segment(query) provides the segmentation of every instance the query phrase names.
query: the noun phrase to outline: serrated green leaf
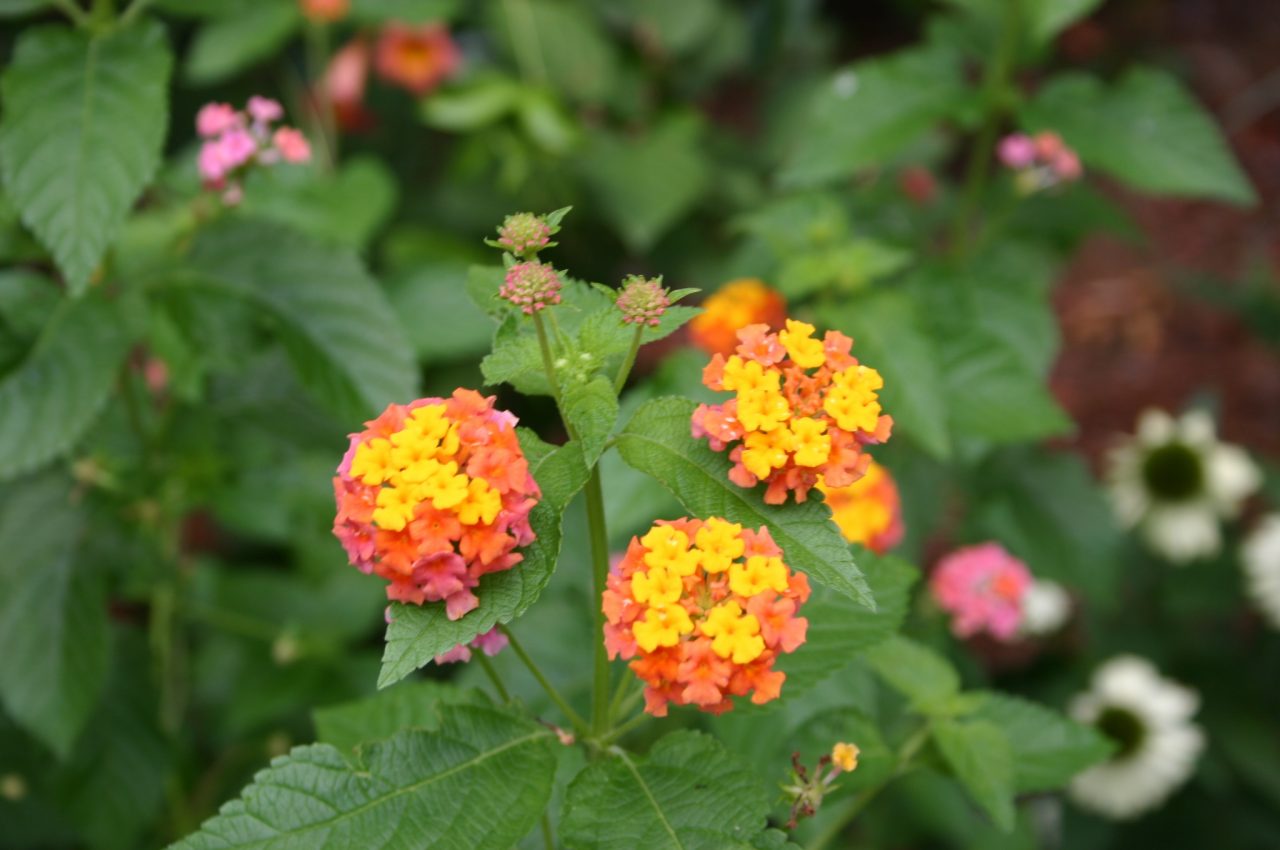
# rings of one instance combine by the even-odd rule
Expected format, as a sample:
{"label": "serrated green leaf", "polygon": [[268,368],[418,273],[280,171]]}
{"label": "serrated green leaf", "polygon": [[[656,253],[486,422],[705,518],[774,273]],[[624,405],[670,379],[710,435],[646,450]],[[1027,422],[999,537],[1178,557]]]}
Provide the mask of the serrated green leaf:
{"label": "serrated green leaf", "polygon": [[77,300],[62,300],[32,349],[17,367],[0,381],[0,467],[0,481],[38,467],[71,448],[91,425],[108,399],[133,337],[118,305],[96,292]]}
{"label": "serrated green leaf", "polygon": [[0,87],[4,110],[0,128],[0,165],[6,189],[25,222],[54,257],[73,294],[83,293],[105,252],[117,235],[124,217],[159,164],[167,123],[167,89],[172,60],[162,27],[154,22],[94,35],[56,25],[23,31]]}
{"label": "serrated green leaf", "polygon": [[1005,734],[996,725],[983,721],[960,721],[947,719],[935,722],[932,728],[933,740],[954,774],[971,796],[991,817],[998,827],[1007,832],[1013,829],[1015,821],[1013,798],[1014,757]]}
{"label": "serrated green leaf", "polygon": [[797,143],[783,164],[779,179],[786,185],[808,186],[846,177],[862,169],[881,164],[944,116],[964,94],[964,82],[958,66],[959,57],[930,47],[900,52],[890,57],[867,60],[836,72],[820,87],[796,136]]}
{"label": "serrated green leaf", "polygon": [[1029,130],[1055,130],[1080,156],[1086,167],[1095,167],[1135,187],[1152,193],[1211,198],[1243,205],[1256,203],[1256,192],[1240,169],[1213,119],[1175,77],[1156,69],[1135,67],[1110,86],[1085,74],[1064,74],[1056,77],[1025,107],[1020,118]]}
{"label": "serrated green leaf", "polygon": [[902,293],[891,291],[877,291],[860,296],[850,301],[847,308],[822,316],[827,324],[852,336],[855,341],[854,355],[878,370],[884,378],[885,385],[880,394],[884,408],[894,419],[895,432],[902,432],[935,457],[946,458],[950,453],[947,406],[938,361],[938,354],[918,315],[915,302]]}
{"label": "serrated green leaf", "polygon": [[430,681],[402,682],[357,701],[317,709],[312,713],[318,742],[332,745],[344,753],[353,755],[361,745],[387,739],[406,729],[435,730],[439,727],[441,706],[461,704],[473,700],[473,693],[446,682]]}
{"label": "serrated green leaf", "polygon": [[[620,320],[620,314],[615,307],[610,306],[585,315],[578,336],[580,350],[591,354],[607,365],[613,360],[620,360],[630,348],[635,333],[634,326],[623,324]],[[677,306],[667,308],[656,327],[646,326],[643,330],[641,340],[642,345],[661,340],[673,333],[702,312],[702,308]]]}
{"label": "serrated green leaf", "polygon": [[245,196],[241,208],[245,214],[277,222],[320,241],[362,251],[389,217],[395,206],[397,195],[396,177],[383,162],[373,157],[357,156],[345,162],[339,171],[321,174],[317,169],[294,167],[265,170],[250,173],[246,181]]}
{"label": "serrated green leaf", "polygon": [[959,675],[949,662],[927,647],[903,635],[896,635],[874,646],[863,653],[877,674],[896,690],[908,698],[916,709],[926,713],[944,706],[959,693],[960,683]]}
{"label": "serrated green leaf", "polygon": [[958,435],[978,436],[994,442],[1021,442],[1069,433],[1073,427],[1072,421],[1049,393],[1041,377],[1026,365],[1016,352],[990,335],[976,328],[960,337],[941,340],[940,353],[947,368],[944,376],[951,426]]}
{"label": "serrated green leaf", "polygon": [[77,562],[77,552],[84,518],[71,503],[69,484],[53,476],[27,482],[21,489],[13,489],[0,505],[0,548],[6,555],[0,562],[0,686],[0,699],[13,719],[37,736],[61,757],[66,757],[93,710],[107,677],[109,657],[105,589],[92,564]]}
{"label": "serrated green leaf", "polygon": [[972,715],[976,719],[988,722],[999,728],[1007,740],[1013,759],[1013,789],[1020,792],[1034,792],[1054,790],[1063,786],[1078,772],[1108,757],[1114,746],[1092,727],[1081,725],[1046,707],[1010,695],[995,693],[981,693],[982,700]]}
{"label": "serrated green leaf", "polygon": [[767,790],[748,766],[740,762],[709,735],[682,730],[663,737],[643,759],[614,747],[608,757],[589,764],[570,785],[561,821],[562,839],[571,850],[734,850],[752,845],[765,829],[768,806]]}
{"label": "serrated green leaf", "polygon": [[918,571],[906,562],[891,556],[878,556],[863,550],[857,560],[878,607],[874,612],[822,586],[815,587],[813,595],[798,612],[809,621],[806,642],[795,652],[781,656],[777,667],[788,675],[781,696],[788,700],[801,697],[815,685],[835,672],[848,666],[854,655],[888,639],[901,627],[909,605],[911,588],[918,578]]}
{"label": "serrated green leaf", "polygon": [[277,52],[298,30],[303,20],[298,3],[287,0],[259,0],[253,4],[210,19],[200,27],[188,53],[184,71],[186,79],[198,85],[208,85],[220,82]]}
{"label": "serrated green leaf", "polygon": [[359,421],[372,415],[392,402],[404,403],[418,396],[418,376],[411,348],[381,289],[351,252],[317,244],[276,224],[234,219],[203,232],[193,244],[182,283],[190,287],[211,290],[249,301],[276,321],[276,330],[305,386],[345,421]]}
{"label": "serrated green leaf", "polygon": [[172,850],[242,850],[291,847],[334,847],[388,850],[428,846],[507,850],[534,825],[549,799],[555,767],[551,729],[498,710],[469,706],[444,709],[439,731],[406,731],[360,750],[360,768],[352,769],[337,749],[324,743],[295,748],[258,774],[239,799],[226,804],[200,831],[171,846]]}
{"label": "serrated green leaf", "polygon": [[587,472],[580,447],[574,442],[548,452],[541,450],[527,432],[521,432],[530,469],[543,492],[543,498],[530,512],[530,522],[537,538],[521,551],[525,558],[512,569],[483,575],[475,592],[480,601],[478,607],[457,620],[448,620],[443,602],[419,606],[396,603],[392,605],[378,687],[384,688],[400,680],[442,653],[520,615],[536,600],[548,583],[555,568],[562,540],[561,521],[565,505],[586,482]]}
{"label": "serrated green leaf", "polygon": [[601,454],[618,417],[618,401],[614,391],[612,381],[602,376],[598,376],[587,382],[576,382],[564,389],[563,412],[567,421],[576,430],[586,464],[593,467]]}
{"label": "serrated green leaf", "polygon": [[726,452],[713,452],[705,442],[692,438],[690,427],[695,404],[687,399],[659,398],[645,404],[635,414],[617,440],[620,453],[628,464],[660,481],[692,515],[703,518],[717,516],[755,528],[767,525],[791,567],[801,570],[819,582],[873,610],[876,606],[866,581],[854,561],[850,549],[831,519],[829,510],[811,494],[809,501],[778,506],[764,504],[761,488],[743,489],[727,479],[731,465]]}

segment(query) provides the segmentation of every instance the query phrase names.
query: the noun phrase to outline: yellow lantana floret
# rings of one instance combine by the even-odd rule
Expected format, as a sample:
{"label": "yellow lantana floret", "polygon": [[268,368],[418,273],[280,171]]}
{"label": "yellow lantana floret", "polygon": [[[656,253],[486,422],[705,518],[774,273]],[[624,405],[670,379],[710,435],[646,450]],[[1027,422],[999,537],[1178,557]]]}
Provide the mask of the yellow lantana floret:
{"label": "yellow lantana floret", "polygon": [[815,329],[813,325],[788,318],[785,329],[779,333],[778,338],[787,351],[792,361],[806,369],[820,367],[826,362],[826,355],[822,341],[812,338]]}
{"label": "yellow lantana floret", "polygon": [[379,491],[372,518],[379,528],[395,531],[400,531],[411,521],[418,501],[411,488],[397,487],[385,487]]}
{"label": "yellow lantana floret", "polygon": [[716,574],[728,570],[732,562],[741,556],[745,550],[745,542],[741,539],[742,525],[713,517],[706,521],[695,537],[695,543],[700,552],[702,568],[709,574]]}
{"label": "yellow lantana floret", "polygon": [[781,392],[775,388],[755,388],[739,391],[737,401],[737,417],[747,431],[756,431],[769,432],[780,428],[792,415],[791,407]]}
{"label": "yellow lantana floret", "polygon": [[669,647],[677,645],[680,641],[680,636],[693,632],[693,623],[684,607],[678,604],[674,604],[661,607],[650,607],[643,619],[636,622],[633,627],[632,632],[638,646],[645,652],[651,652],[660,646]]}
{"label": "yellow lantana floret", "polygon": [[791,423],[791,431],[794,436],[794,461],[799,466],[814,467],[824,465],[829,459],[831,447],[831,439],[827,432],[827,421],[810,418],[800,418]]}
{"label": "yellow lantana floret", "polygon": [[842,772],[850,772],[856,769],[861,749],[855,744],[843,742],[838,742],[833,747],[831,757],[833,765]]}
{"label": "yellow lantana floret", "polygon": [[883,380],[875,369],[859,365],[842,371],[832,376],[832,384],[824,400],[824,408],[835,420],[839,428],[848,431],[874,432],[881,411],[876,392],[883,387]]}
{"label": "yellow lantana floret", "polygon": [[648,570],[635,573],[632,577],[631,584],[634,599],[638,602],[657,607],[669,605],[678,601],[683,593],[683,582],[680,577],[665,567],[655,567]]}
{"label": "yellow lantana floret", "polygon": [[790,452],[795,446],[795,436],[785,427],[769,432],[751,432],[745,435],[743,443],[744,447],[741,457],[742,464],[757,478],[766,478],[774,468],[781,468],[786,465]]}
{"label": "yellow lantana floret", "polygon": [[420,500],[429,500],[437,510],[453,509],[466,500],[469,494],[469,477],[464,474],[457,474],[458,467],[456,462],[451,461],[441,465],[435,474],[420,484],[417,491]]}
{"label": "yellow lantana floret", "polygon": [[740,393],[767,390],[777,391],[781,385],[781,375],[775,370],[765,370],[761,363],[754,360],[745,360],[737,355],[732,355],[724,364],[722,384],[725,390]]}
{"label": "yellow lantana floret", "polygon": [[385,481],[396,471],[391,457],[392,445],[387,439],[376,438],[358,445],[350,469],[350,475],[368,486],[377,486]]}
{"label": "yellow lantana floret", "polygon": [[458,520],[462,525],[492,524],[502,508],[501,496],[482,479],[474,478],[468,483],[466,498],[456,506]]}
{"label": "yellow lantana floret", "polygon": [[684,532],[670,526],[655,526],[640,540],[648,551],[643,558],[645,565],[651,568],[658,567],[666,567],[676,575],[682,577],[690,575],[696,570],[699,559],[698,553],[690,550],[689,539]]}
{"label": "yellow lantana floret", "polygon": [[783,594],[788,588],[788,571],[780,557],[755,555],[748,558],[745,563],[734,563],[729,570],[729,586],[733,593],[743,597],[750,597],[768,590]]}
{"label": "yellow lantana floret", "polygon": [[700,627],[703,634],[712,639],[712,650],[722,658],[730,658],[735,664],[746,664],[756,659],[764,651],[765,645],[759,633],[759,623],[754,615],[744,613],[736,600],[730,600],[712,609]]}

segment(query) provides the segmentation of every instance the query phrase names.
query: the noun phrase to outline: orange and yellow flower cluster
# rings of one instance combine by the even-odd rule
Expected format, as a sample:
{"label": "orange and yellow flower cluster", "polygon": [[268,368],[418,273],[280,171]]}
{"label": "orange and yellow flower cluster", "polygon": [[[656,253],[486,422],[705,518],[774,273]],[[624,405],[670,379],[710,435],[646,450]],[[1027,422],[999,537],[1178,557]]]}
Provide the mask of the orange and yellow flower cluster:
{"label": "orange and yellow flower cluster", "polygon": [[786,674],[772,669],[778,654],[792,652],[805,641],[807,621],[796,614],[811,592],[805,574],[790,571],[766,527],[757,532],[715,517],[658,522],[643,537],[633,538],[623,559],[611,570],[604,595],[605,643],[611,658],[631,659],[630,667],[645,683],[646,712],[665,717],[668,703],[693,705],[716,714],[732,709],[732,696],[750,696],[753,703],[762,704],[778,697]]}
{"label": "orange and yellow flower cluster", "polygon": [[784,330],[776,334],[763,325],[749,325],[738,332],[739,343],[731,356],[716,354],[703,372],[703,383],[712,390],[733,392],[735,397],[719,405],[700,404],[691,419],[694,438],[706,437],[714,450],[722,451],[732,443],[730,480],[747,489],[766,481],[765,502],[782,505],[791,491],[801,502],[821,478],[832,488],[847,486],[863,476],[871,460],[863,451],[864,445],[883,442],[891,434],[892,418],[883,414],[877,393],[884,384],[877,370],[861,364],[851,355],[852,339],[834,330],[818,339],[811,324],[788,319]]}
{"label": "orange and yellow flower cluster", "polygon": [[832,488],[821,478],[816,485],[825,497],[825,504],[832,510],[832,517],[846,539],[863,545],[877,553],[884,553],[900,542],[904,532],[899,491],[894,480],[884,467],[872,460],[861,478],[846,487]]}
{"label": "orange and yellow flower cluster", "polygon": [[494,398],[458,388],[449,399],[427,398],[404,405],[393,404],[354,436],[333,480],[338,508],[334,530],[356,568],[388,578],[387,598],[412,603],[444,601],[449,618],[457,620],[480,603],[473,591],[484,574],[510,569],[523,559],[516,549],[535,540],[527,517],[541,495],[515,436],[516,416],[493,407]]}
{"label": "orange and yellow flower cluster", "polygon": [[758,279],[743,278],[731,281],[720,288],[703,303],[703,311],[690,322],[690,335],[694,344],[711,354],[732,354],[738,343],[737,332],[750,324],[765,324],[772,328],[781,328],[787,315],[785,298]]}

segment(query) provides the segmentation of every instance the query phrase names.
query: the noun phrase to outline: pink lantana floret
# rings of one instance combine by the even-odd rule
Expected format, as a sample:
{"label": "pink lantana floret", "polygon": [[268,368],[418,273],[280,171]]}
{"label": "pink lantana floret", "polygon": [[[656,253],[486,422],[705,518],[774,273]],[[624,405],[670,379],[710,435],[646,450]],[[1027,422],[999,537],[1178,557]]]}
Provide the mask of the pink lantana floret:
{"label": "pink lantana floret", "polygon": [[248,100],[246,110],[254,122],[265,125],[283,119],[284,111],[280,103],[276,100],[255,95]]}
{"label": "pink lantana floret", "polygon": [[284,161],[292,163],[303,163],[309,161],[311,156],[311,149],[309,143],[305,137],[299,130],[288,127],[281,127],[274,133],[273,142],[275,147]]}
{"label": "pink lantana floret", "polygon": [[930,578],[930,589],[939,606],[952,615],[951,627],[954,634],[962,638],[985,632],[1000,640],[1009,640],[1013,638],[1022,620],[1022,599],[1032,582],[1031,574],[1024,563],[1011,555],[997,543],[989,542],[959,549],[942,558]]}
{"label": "pink lantana floret", "polygon": [[215,102],[207,104],[198,111],[196,119],[196,127],[199,135],[206,138],[211,138],[219,135],[239,125],[240,119],[235,109],[228,104]]}

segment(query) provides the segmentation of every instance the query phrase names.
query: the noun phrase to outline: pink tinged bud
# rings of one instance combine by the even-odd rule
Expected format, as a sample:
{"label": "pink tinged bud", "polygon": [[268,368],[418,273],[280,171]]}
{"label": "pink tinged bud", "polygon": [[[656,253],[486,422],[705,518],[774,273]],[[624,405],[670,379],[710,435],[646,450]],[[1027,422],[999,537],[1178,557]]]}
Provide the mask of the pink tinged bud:
{"label": "pink tinged bud", "polygon": [[1006,167],[1017,170],[1028,167],[1034,162],[1036,155],[1036,144],[1025,134],[1018,133],[1007,136],[1000,142],[998,150],[999,159]]}
{"label": "pink tinged bud", "polygon": [[196,127],[199,135],[206,138],[211,138],[218,135],[239,125],[240,121],[239,114],[227,103],[208,103],[199,110],[196,119]]}
{"label": "pink tinged bud", "polygon": [[511,266],[507,271],[504,284],[499,291],[500,297],[519,307],[525,314],[532,314],[541,310],[548,306],[560,303],[561,282],[552,266],[536,261],[532,261]]}
{"label": "pink tinged bud", "polygon": [[311,149],[309,143],[304,135],[296,129],[288,127],[280,127],[273,136],[273,144],[280,155],[286,162],[295,163],[301,163],[309,161],[311,156]]}
{"label": "pink tinged bud", "polygon": [[282,106],[275,100],[254,95],[250,98],[247,104],[247,111],[254,121],[261,124],[268,124],[281,119],[284,114]]}
{"label": "pink tinged bud", "polygon": [[657,326],[661,317],[671,304],[666,290],[658,279],[647,279],[633,274],[624,280],[616,305],[621,312],[623,323]]}
{"label": "pink tinged bud", "polygon": [[535,252],[549,245],[552,228],[540,217],[528,212],[522,212],[507,217],[498,229],[499,237],[497,241],[499,246],[517,256]]}

